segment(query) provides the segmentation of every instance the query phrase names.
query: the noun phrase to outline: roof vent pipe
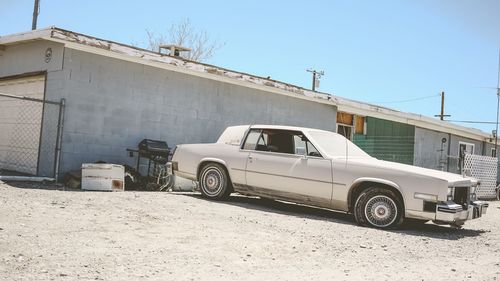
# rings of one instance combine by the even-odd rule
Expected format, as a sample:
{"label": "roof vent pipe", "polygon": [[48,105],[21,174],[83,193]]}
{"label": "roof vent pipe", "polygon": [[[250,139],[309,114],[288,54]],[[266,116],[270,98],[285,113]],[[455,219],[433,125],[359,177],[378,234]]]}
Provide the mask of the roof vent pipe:
{"label": "roof vent pipe", "polygon": [[168,45],[160,45],[159,48],[159,53],[161,54],[165,54],[163,53],[162,53],[162,49],[169,51],[166,54],[166,55],[179,57],[181,52],[191,52],[191,49],[189,48],[184,47],[172,44]]}

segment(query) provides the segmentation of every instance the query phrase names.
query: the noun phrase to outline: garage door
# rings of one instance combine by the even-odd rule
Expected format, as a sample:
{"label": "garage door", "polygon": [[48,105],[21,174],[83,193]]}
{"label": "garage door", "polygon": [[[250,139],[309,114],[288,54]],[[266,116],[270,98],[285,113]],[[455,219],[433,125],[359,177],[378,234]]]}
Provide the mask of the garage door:
{"label": "garage door", "polygon": [[[43,103],[11,98],[0,96],[0,169],[6,171],[14,171],[33,175],[37,174],[42,116],[43,108]],[[0,93],[17,96],[24,96],[43,100],[44,96],[45,75],[39,75],[14,79],[0,80]]]}

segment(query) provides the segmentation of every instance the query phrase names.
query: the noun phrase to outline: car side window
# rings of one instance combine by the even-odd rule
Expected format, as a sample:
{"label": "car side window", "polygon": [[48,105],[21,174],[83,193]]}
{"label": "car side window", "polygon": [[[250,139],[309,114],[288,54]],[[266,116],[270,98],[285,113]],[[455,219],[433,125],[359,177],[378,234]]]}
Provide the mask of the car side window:
{"label": "car side window", "polygon": [[294,135],[295,152],[298,147],[303,148],[308,156],[318,157],[322,157],[321,155],[311,142],[303,135],[298,133],[299,134]]}
{"label": "car side window", "polygon": [[263,131],[258,140],[257,145],[255,148],[255,150],[260,151],[268,151],[268,133],[265,131]]}
{"label": "car side window", "polygon": [[281,130],[264,130],[262,135],[267,134],[267,151],[279,153],[294,154],[294,143],[293,134],[291,131]]}
{"label": "car side window", "polygon": [[308,141],[307,142],[307,155],[309,156],[318,157],[322,157],[322,156],[314,146],[313,144]]}
{"label": "car side window", "polygon": [[243,149],[249,150],[253,150],[257,147],[256,146],[260,139],[261,134],[261,130],[250,130],[250,131],[247,135]]}
{"label": "car side window", "polygon": [[293,135],[290,131],[280,130],[265,129],[263,130],[253,130],[248,133],[247,139],[242,149],[248,149],[260,151],[266,151],[271,152],[293,154],[294,152]]}
{"label": "car side window", "polygon": [[252,129],[248,134],[242,149],[249,150],[264,151],[288,154],[295,154],[297,146],[303,148],[306,152],[308,156],[321,157],[321,155],[300,131],[295,131],[266,129],[261,130],[259,129]]}
{"label": "car side window", "polygon": [[301,148],[305,151],[307,151],[307,145],[306,140],[299,135],[294,135],[295,152],[297,155],[297,148]]}

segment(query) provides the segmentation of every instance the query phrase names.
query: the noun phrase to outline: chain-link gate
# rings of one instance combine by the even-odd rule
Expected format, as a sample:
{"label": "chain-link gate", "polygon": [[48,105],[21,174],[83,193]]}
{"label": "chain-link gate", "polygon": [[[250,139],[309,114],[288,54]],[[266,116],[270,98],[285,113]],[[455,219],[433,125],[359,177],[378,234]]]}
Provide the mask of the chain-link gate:
{"label": "chain-link gate", "polygon": [[469,154],[465,154],[464,159],[464,171],[470,170],[471,176],[481,181],[476,191],[477,197],[480,199],[492,199],[496,198],[496,190],[497,174],[498,158],[478,155]]}
{"label": "chain-link gate", "polygon": [[58,170],[64,109],[64,98],[59,102],[50,101],[33,98],[0,93],[0,175],[22,175],[39,176],[57,178],[58,174]]}

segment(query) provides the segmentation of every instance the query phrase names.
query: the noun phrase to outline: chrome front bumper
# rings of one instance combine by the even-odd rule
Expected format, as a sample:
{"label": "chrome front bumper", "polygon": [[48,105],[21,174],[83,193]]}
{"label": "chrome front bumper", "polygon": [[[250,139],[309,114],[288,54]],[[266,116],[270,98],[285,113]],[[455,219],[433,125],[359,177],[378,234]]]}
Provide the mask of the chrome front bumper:
{"label": "chrome front bumper", "polygon": [[444,202],[437,204],[436,209],[436,221],[443,222],[451,222],[449,223],[458,222],[462,222],[466,220],[475,219],[480,217],[485,214],[489,205],[487,202],[481,201],[475,201],[469,204],[467,209],[464,210],[462,206],[453,202]]}

